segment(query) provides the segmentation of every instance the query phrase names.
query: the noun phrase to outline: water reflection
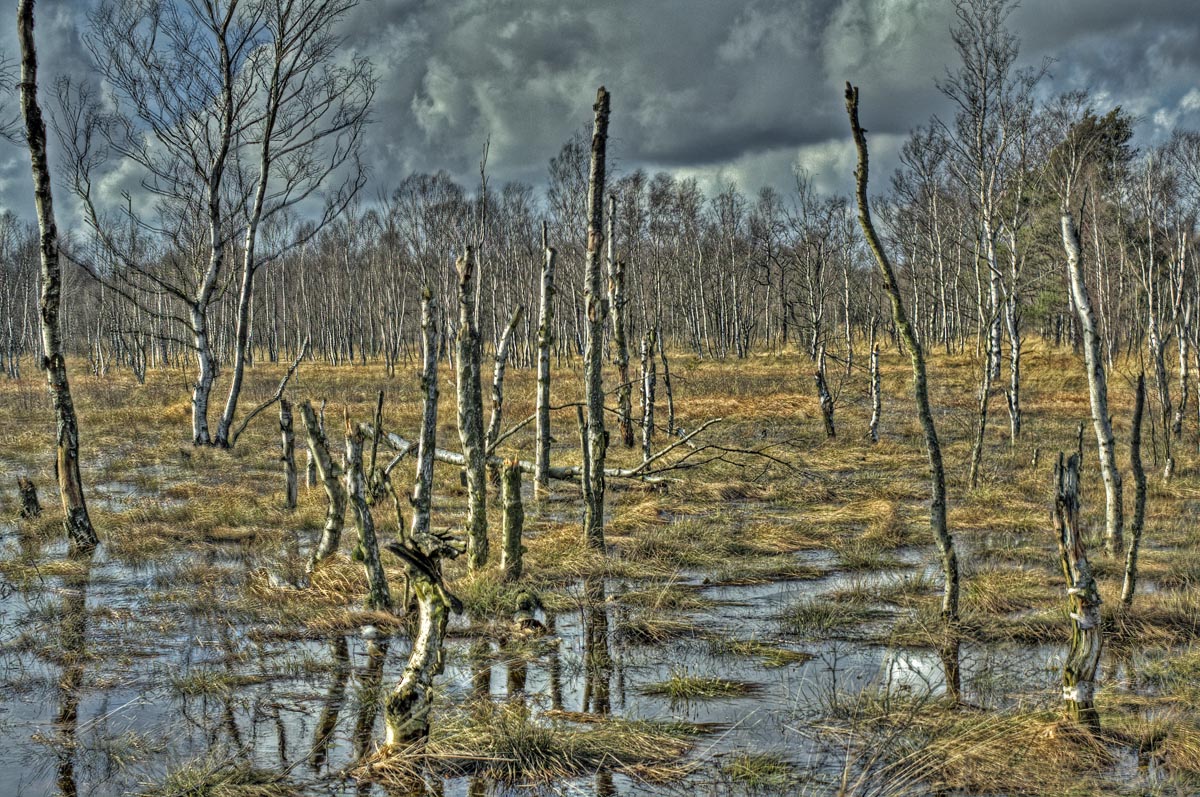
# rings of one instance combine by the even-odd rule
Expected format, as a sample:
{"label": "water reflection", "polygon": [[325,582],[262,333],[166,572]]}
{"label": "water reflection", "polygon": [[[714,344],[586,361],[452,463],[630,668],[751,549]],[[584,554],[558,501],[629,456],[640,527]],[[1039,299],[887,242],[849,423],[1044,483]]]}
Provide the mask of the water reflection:
{"label": "water reflection", "polygon": [[309,763],[313,771],[319,773],[327,762],[329,747],[345,700],[345,696],[350,669],[350,658],[348,641],[345,636],[336,636],[331,643],[332,649],[333,677],[317,726],[312,751],[309,757]]}
{"label": "water reflection", "polygon": [[57,708],[54,725],[54,739],[58,760],[56,783],[60,794],[66,797],[75,797],[78,793],[75,768],[75,756],[78,745],[78,713],[87,657],[87,591],[90,581],[94,552],[72,554],[71,561],[81,566],[80,570],[70,572],[63,579],[60,625],[60,649],[62,670],[57,689]]}
{"label": "water reflection", "polygon": [[609,620],[604,579],[592,577],[584,581],[583,621],[584,625],[584,685],[581,711],[606,716],[611,712],[611,678],[613,666],[609,643]]}

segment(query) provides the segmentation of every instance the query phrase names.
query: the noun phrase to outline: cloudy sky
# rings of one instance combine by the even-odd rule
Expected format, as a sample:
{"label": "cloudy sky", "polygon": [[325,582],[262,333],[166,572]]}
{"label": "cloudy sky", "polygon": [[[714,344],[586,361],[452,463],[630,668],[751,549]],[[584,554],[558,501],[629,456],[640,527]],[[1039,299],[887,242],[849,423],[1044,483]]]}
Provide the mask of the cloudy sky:
{"label": "cloudy sky", "polygon": [[[871,135],[877,188],[893,167],[895,151],[910,129],[947,110],[934,82],[954,59],[948,32],[953,12],[949,0],[396,0],[363,0],[346,24],[347,46],[371,58],[381,81],[365,152],[371,175],[368,196],[388,191],[410,172],[444,169],[473,185],[483,142],[491,135],[489,175],[494,184],[515,178],[542,187],[548,162],[573,131],[588,123],[596,86],[605,84],[612,94],[611,154],[621,171],[641,167],[712,181],[733,179],[750,192],[767,183],[788,189],[794,162],[810,170],[822,191],[849,191],[853,163],[840,87],[849,79],[861,86],[862,118]],[[1010,21],[1022,41],[1022,63],[1055,57],[1046,91],[1089,87],[1100,109],[1119,104],[1140,117],[1139,141],[1156,141],[1175,125],[1200,128],[1200,16],[1187,0],[1111,0],[1027,0]],[[46,86],[55,73],[88,74],[90,69],[79,31],[85,24],[89,0],[44,0],[38,7],[38,38]],[[20,151],[0,143],[0,206],[31,218],[29,163]],[[0,30],[0,48],[12,55],[16,48],[12,25]]]}

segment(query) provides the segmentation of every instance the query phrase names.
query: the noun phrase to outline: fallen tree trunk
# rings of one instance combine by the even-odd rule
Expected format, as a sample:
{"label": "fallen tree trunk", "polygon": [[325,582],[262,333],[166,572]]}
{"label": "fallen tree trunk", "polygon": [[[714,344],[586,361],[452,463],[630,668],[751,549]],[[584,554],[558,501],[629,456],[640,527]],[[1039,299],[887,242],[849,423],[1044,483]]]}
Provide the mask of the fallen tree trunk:
{"label": "fallen tree trunk", "polygon": [[[605,477],[633,479],[652,484],[662,484],[666,479],[653,475],[671,469],[667,467],[661,471],[650,470],[648,466],[662,459],[665,455],[687,443],[702,432],[724,419],[718,418],[706,422],[691,432],[662,449],[635,468],[605,468]],[[380,439],[399,455],[407,455],[418,444],[392,432],[384,432]],[[557,480],[578,482],[584,477],[585,469],[579,466],[547,468],[549,477]],[[446,464],[464,468],[467,459],[461,453],[439,448],[432,448],[431,459]],[[524,460],[515,460],[522,473],[534,474],[536,470],[535,464]],[[489,466],[502,467],[505,462],[502,458],[492,455],[486,460]],[[365,436],[375,436],[375,430],[372,425],[363,423],[361,428]]]}

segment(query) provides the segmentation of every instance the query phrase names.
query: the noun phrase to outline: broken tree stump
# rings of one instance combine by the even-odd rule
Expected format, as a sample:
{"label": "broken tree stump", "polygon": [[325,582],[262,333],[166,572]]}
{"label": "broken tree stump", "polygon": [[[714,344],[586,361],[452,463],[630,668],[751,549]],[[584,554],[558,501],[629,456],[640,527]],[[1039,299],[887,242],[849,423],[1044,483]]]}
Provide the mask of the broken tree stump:
{"label": "broken tree stump", "polygon": [[17,483],[21,505],[20,516],[25,519],[34,519],[41,515],[42,509],[37,494],[36,486],[32,480],[24,476],[17,476]]}

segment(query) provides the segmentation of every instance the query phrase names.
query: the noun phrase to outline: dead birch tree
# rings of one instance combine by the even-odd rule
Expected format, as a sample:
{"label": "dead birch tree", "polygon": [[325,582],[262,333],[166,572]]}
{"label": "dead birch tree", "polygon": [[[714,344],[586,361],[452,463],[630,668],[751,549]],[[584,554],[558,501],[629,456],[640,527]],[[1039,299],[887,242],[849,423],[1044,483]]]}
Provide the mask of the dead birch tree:
{"label": "dead birch tree", "polygon": [[285,484],[285,508],[290,509],[296,509],[298,497],[298,485],[295,458],[295,442],[292,405],[287,399],[280,397],[280,425],[282,454],[281,459],[284,466]]}
{"label": "dead birch tree", "polygon": [[511,347],[517,327],[524,313],[524,306],[518,305],[511,316],[510,321],[499,341],[495,354],[491,396],[492,405],[485,440],[485,449],[489,454],[496,444],[499,437],[502,420],[503,400],[503,384]]}
{"label": "dead birch tree", "polygon": [[421,304],[423,344],[422,393],[423,408],[413,500],[413,516],[411,532],[407,540],[390,542],[386,548],[402,561],[417,603],[418,625],[408,660],[400,681],[384,702],[386,734],[385,743],[389,748],[409,754],[420,751],[429,733],[429,717],[434,695],[432,679],[443,670],[443,644],[450,612],[462,612],[461,603],[446,589],[440,574],[440,558],[455,558],[462,552],[462,546],[432,533],[430,516],[438,400],[437,372],[439,343],[431,293],[425,287]]}
{"label": "dead birch tree", "polygon": [[870,438],[873,443],[877,443],[879,439],[879,425],[881,418],[881,383],[879,369],[879,344],[872,344],[869,364],[870,372],[870,394],[872,409],[869,431]]}
{"label": "dead birch tree", "polygon": [[328,503],[326,519],[321,536],[308,561],[307,569],[310,574],[317,564],[337,552],[344,523],[346,504],[346,494],[340,480],[340,470],[330,454],[324,431],[324,411],[323,407],[320,422],[307,400],[300,403],[301,416],[304,422],[308,448],[320,480],[326,492]]}
{"label": "dead birch tree", "polygon": [[503,537],[501,568],[504,582],[513,582],[519,580],[522,574],[523,547],[522,540],[523,535],[524,513],[521,492],[521,469],[517,460],[505,461],[502,469]]}
{"label": "dead birch tree", "polygon": [[56,425],[56,471],[64,517],[64,527],[73,549],[80,551],[92,551],[98,545],[98,537],[89,517],[79,466],[79,430],[69,383],[59,318],[62,290],[58,235],[53,205],[51,176],[46,147],[46,128],[37,94],[38,90],[37,75],[38,66],[34,30],[34,0],[21,0],[18,4],[17,25],[21,56],[20,103],[31,166],[38,226],[41,279],[39,314],[43,352],[42,367],[45,371],[54,409]]}
{"label": "dead birch tree", "polygon": [[473,571],[486,565],[489,553],[486,508],[486,448],[484,434],[481,383],[481,339],[476,323],[475,291],[472,282],[476,265],[473,248],[468,246],[464,254],[457,259],[459,324],[456,349],[457,385],[457,414],[459,435],[466,464],[466,476],[468,492],[468,514],[466,523],[468,567]]}
{"label": "dead birch tree", "polygon": [[905,310],[902,293],[890,260],[873,225],[867,193],[868,179],[868,152],[865,132],[858,122],[858,89],[847,82],[845,96],[850,125],[857,152],[856,193],[860,224],[869,247],[877,264],[892,305],[893,320],[912,361],[914,393],[925,438],[930,467],[931,489],[930,520],[933,533],[942,561],[944,584],[941,614],[947,624],[958,623],[959,577],[958,565],[953,539],[947,529],[945,477],[940,445],[929,399],[923,349]]}
{"label": "dead birch tree", "polygon": [[1099,718],[1094,702],[1096,673],[1103,645],[1100,610],[1101,600],[1087,557],[1082,530],[1079,525],[1078,458],[1072,455],[1065,464],[1061,452],[1054,473],[1055,485],[1054,523],[1064,575],[1068,585],[1068,599],[1072,631],[1070,646],[1063,670],[1063,697],[1068,718],[1099,731]]}
{"label": "dead birch tree", "polygon": [[604,423],[604,402],[602,360],[607,303],[602,277],[602,255],[606,148],[610,98],[604,87],[599,87],[595,105],[588,189],[588,229],[585,286],[586,316],[588,321],[585,355],[585,389],[587,409],[585,458],[588,465],[588,478],[584,485],[585,508],[584,539],[589,548],[604,550],[605,465],[608,436]]}
{"label": "dead birch tree", "polygon": [[631,402],[632,386],[629,375],[629,350],[626,331],[625,262],[615,258],[615,224],[617,212],[616,195],[609,195],[609,208],[607,251],[608,293],[612,323],[612,340],[615,350],[614,360],[618,374],[617,403],[618,419],[623,443],[626,448],[633,448],[634,436],[631,414]]}
{"label": "dead birch tree", "polygon": [[421,434],[417,448],[417,474],[411,501],[413,512],[410,539],[417,540],[426,538],[430,533],[430,518],[433,472],[436,447],[436,427],[439,396],[438,383],[438,352],[440,348],[440,339],[432,296],[427,286],[423,290],[421,302],[421,320],[423,361],[421,376],[421,385],[423,401]]}
{"label": "dead birch tree", "polygon": [[537,370],[535,480],[535,494],[543,494],[549,491],[550,441],[550,351],[553,340],[553,304],[556,251],[549,246],[547,238],[547,224],[542,222],[542,239],[543,261],[541,276],[539,323],[537,343]]}
{"label": "dead birch tree", "polygon": [[382,566],[373,518],[366,499],[366,483],[363,470],[363,450],[364,436],[360,427],[351,424],[347,414],[345,421],[346,430],[345,457],[346,464],[345,491],[353,511],[358,537],[354,558],[362,561],[368,582],[367,608],[376,611],[392,611],[392,600],[385,572]]}
{"label": "dead birch tree", "polygon": [[1106,515],[1105,548],[1109,556],[1119,556],[1123,548],[1123,509],[1122,478],[1116,462],[1115,444],[1108,407],[1107,383],[1101,341],[1094,312],[1082,271],[1080,239],[1072,215],[1064,205],[1061,220],[1061,235],[1067,259],[1068,280],[1082,333],[1093,424],[1098,444],[1101,470],[1106,493]]}
{"label": "dead birch tree", "polygon": [[644,336],[641,345],[641,402],[642,414],[641,423],[643,464],[650,459],[655,421],[654,415],[655,407],[656,375],[655,353],[656,339],[655,333],[652,329]]}
{"label": "dead birch tree", "polygon": [[1138,376],[1130,435],[1130,464],[1135,486],[1135,497],[1133,515],[1130,526],[1130,538],[1127,552],[1121,598],[1123,605],[1127,607],[1132,605],[1136,587],[1139,551],[1144,522],[1146,495],[1146,477],[1141,458],[1141,436],[1145,396],[1145,377],[1144,372]]}

